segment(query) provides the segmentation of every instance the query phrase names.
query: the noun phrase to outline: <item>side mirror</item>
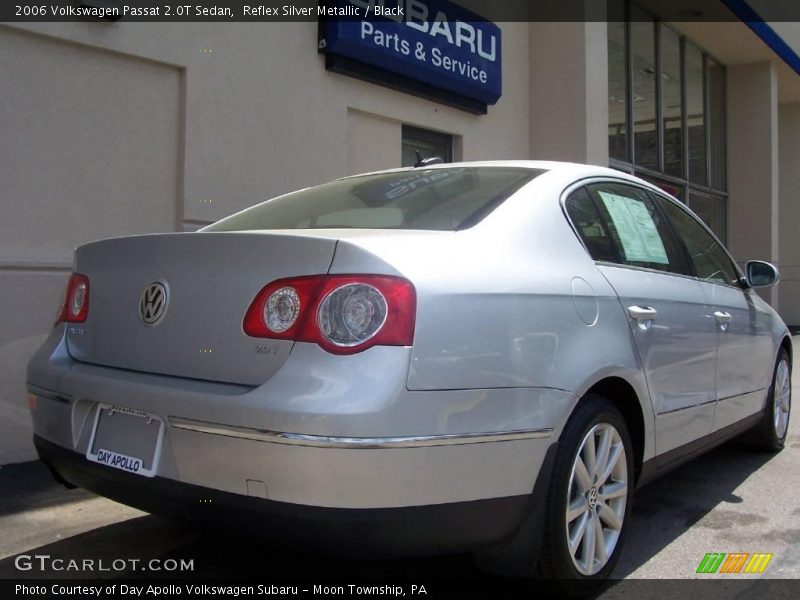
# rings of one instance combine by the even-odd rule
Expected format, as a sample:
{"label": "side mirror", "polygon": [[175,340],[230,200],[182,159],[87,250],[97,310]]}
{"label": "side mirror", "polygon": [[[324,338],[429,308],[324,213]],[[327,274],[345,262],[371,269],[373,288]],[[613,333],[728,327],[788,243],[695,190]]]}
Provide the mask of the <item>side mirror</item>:
{"label": "side mirror", "polygon": [[746,279],[749,286],[754,288],[759,287],[769,287],[777,284],[780,279],[780,274],[777,268],[773,265],[764,261],[753,260],[746,262],[745,269]]}

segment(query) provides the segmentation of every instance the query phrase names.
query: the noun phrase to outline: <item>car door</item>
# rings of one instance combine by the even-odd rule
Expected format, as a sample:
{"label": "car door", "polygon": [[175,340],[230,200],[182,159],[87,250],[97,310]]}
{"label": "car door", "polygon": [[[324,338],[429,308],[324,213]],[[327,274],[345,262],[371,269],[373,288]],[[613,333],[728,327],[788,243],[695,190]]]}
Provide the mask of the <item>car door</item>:
{"label": "car door", "polygon": [[672,200],[656,194],[656,201],[669,218],[690,256],[694,270],[714,317],[718,343],[716,373],[716,406],[713,429],[721,429],[761,410],[767,388],[770,384],[774,359],[771,320],[770,316],[755,296],[755,291],[742,285],[742,275],[720,242],[697,218]]}
{"label": "car door", "polygon": [[586,214],[593,212],[596,216],[595,233],[602,231],[603,242],[591,242],[606,253],[596,255],[597,266],[615,290],[628,319],[631,334],[642,363],[656,419],[656,444],[659,455],[711,433],[715,395],[715,374],[716,332],[708,317],[705,297],[698,281],[689,275],[687,257],[668,222],[644,189],[630,184],[614,181],[597,181],[574,192],[567,202],[568,207],[582,205]]}

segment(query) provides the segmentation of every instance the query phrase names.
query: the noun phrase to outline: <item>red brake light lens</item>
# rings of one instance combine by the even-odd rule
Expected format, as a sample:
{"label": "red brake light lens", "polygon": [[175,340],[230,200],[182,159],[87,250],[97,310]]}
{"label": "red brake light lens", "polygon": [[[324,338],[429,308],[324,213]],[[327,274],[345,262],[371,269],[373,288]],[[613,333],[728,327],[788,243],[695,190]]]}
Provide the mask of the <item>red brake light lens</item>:
{"label": "red brake light lens", "polygon": [[56,325],[62,322],[69,322],[76,323],[85,322],[88,316],[89,304],[89,279],[83,274],[73,273],[68,281],[63,302],[58,316],[55,323]]}
{"label": "red brake light lens", "polygon": [[243,329],[246,334],[253,337],[296,340],[302,329],[308,309],[315,304],[317,294],[322,282],[320,276],[308,276],[274,281],[261,289],[249,307],[243,322]]}
{"label": "red brake light lens", "polygon": [[413,285],[408,281],[399,277],[368,275],[320,275],[279,280],[266,285],[252,302],[244,318],[243,329],[248,336],[314,342],[329,352],[337,354],[354,354],[376,345],[411,345],[413,341],[416,310],[416,295]]}

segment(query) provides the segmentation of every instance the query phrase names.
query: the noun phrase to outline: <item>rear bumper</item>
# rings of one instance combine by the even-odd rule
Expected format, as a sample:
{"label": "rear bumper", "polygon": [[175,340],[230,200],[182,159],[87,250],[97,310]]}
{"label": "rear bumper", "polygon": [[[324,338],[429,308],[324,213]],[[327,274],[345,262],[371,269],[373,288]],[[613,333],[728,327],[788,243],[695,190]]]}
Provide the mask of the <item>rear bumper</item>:
{"label": "rear bumper", "polygon": [[66,481],[115,500],[155,514],[213,524],[218,527],[267,535],[271,541],[355,557],[397,556],[445,553],[487,546],[501,541],[516,533],[529,509],[533,496],[526,495],[422,506],[387,508],[332,508],[295,504],[231,493],[160,477],[145,478],[88,461],[83,455],[48,441],[39,436],[34,436],[34,443],[41,459]]}
{"label": "rear bumper", "polygon": [[[410,391],[404,388],[406,365],[395,360],[406,348],[373,348],[359,356],[382,381],[381,385],[364,385],[355,368],[318,349],[298,344],[283,370],[256,388],[128,371],[74,361],[66,348],[59,328],[28,364],[28,388],[36,445],[44,462],[66,481],[152,513],[203,520],[264,531],[273,539],[360,556],[428,554],[491,546],[512,538],[522,525],[527,533],[542,495],[534,483],[550,478],[547,457],[576,398],[567,392],[546,388]],[[108,429],[105,450],[143,459],[155,456],[152,477],[139,476],[86,459],[104,404],[158,418],[164,424],[154,450],[126,425],[117,424]]]}
{"label": "rear bumper", "polygon": [[[31,413],[36,436],[85,457],[88,451],[98,408],[102,403],[158,416],[165,425],[156,474],[159,478],[247,497],[258,494],[260,498],[287,504],[345,509],[377,509],[451,504],[530,495],[548,448],[552,445],[577,398],[567,392],[546,388],[527,388],[425,391],[413,392],[404,389],[405,364],[396,374],[398,354],[408,353],[404,348],[369,349],[359,360],[373,362],[371,370],[386,381],[380,387],[365,385],[357,369],[320,350],[298,344],[281,372],[255,388],[127,371],[75,361],[68,353],[59,327],[28,365],[28,389],[33,398]],[[139,453],[118,449],[123,454],[136,457]],[[143,448],[142,459],[151,452]]]}

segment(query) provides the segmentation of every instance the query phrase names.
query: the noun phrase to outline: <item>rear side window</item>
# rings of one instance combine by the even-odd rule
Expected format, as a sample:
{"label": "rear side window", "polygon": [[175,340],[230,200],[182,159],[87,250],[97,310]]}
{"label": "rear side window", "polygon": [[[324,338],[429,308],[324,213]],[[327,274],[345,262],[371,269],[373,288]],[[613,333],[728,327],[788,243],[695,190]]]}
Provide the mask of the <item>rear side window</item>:
{"label": "rear side window", "polygon": [[299,191],[273,199],[233,215],[207,227],[201,231],[236,231],[278,229],[360,228],[377,229],[459,230],[475,225],[518,189],[546,171],[519,167],[457,167],[453,168],[421,169],[348,178]]}
{"label": "rear side window", "polygon": [[647,268],[678,274],[690,274],[690,270],[686,262],[684,253],[669,223],[645,191],[633,186],[610,182],[587,185],[585,189],[593,204],[613,249],[613,253],[606,251],[606,255],[612,258],[594,258],[598,260],[606,260],[620,264]]}
{"label": "rear side window", "polygon": [[614,241],[610,236],[597,207],[585,188],[581,188],[570,195],[566,202],[566,210],[578,234],[592,258],[599,261],[614,262],[620,262]]}
{"label": "rear side window", "polygon": [[740,275],[735,265],[721,245],[692,215],[673,203],[657,195],[656,200],[669,219],[672,221],[674,228],[683,242],[690,256],[697,277],[706,281],[731,285],[737,285]]}

